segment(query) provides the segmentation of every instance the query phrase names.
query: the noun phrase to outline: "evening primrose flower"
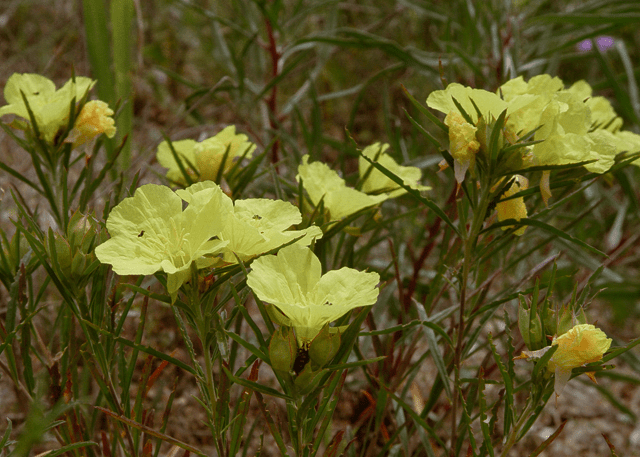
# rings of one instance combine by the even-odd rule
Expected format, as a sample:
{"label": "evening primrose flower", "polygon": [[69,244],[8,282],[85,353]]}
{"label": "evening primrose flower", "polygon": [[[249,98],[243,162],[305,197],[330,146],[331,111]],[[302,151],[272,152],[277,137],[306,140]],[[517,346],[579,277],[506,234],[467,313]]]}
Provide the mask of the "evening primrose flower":
{"label": "evening primrose flower", "polygon": [[367,207],[374,206],[389,198],[387,194],[373,195],[368,195],[355,189],[346,186],[345,182],[337,173],[322,162],[308,163],[309,156],[305,155],[302,159],[302,163],[298,168],[297,182],[301,180],[312,202],[316,207],[322,201],[331,221],[340,220]]}
{"label": "evening primrose flower", "polygon": [[[167,273],[167,290],[174,300],[180,287],[190,276],[190,266],[194,261],[199,269],[213,265],[217,260],[214,256],[220,252],[228,242],[214,238],[224,229],[226,219],[233,209],[229,202],[223,198],[224,194],[218,186],[199,189],[187,189],[181,193],[175,193],[166,186],[147,184],[137,189],[133,197],[126,198],[111,211],[106,223],[111,238],[96,248],[95,254],[102,263],[111,264],[115,272],[120,275],[148,275],[160,271]],[[189,203],[183,212],[183,199]]]}
{"label": "evening primrose flower", "polygon": [[[221,197],[224,208],[226,221],[223,227],[217,235],[219,239],[227,243],[223,249],[221,261],[228,263],[237,263],[238,259],[243,262],[297,239],[296,243],[307,247],[314,239],[322,238],[322,230],[315,225],[303,230],[289,230],[292,226],[300,223],[302,219],[299,209],[290,203],[282,200],[260,199],[239,199],[234,202],[224,192]],[[186,189],[175,192],[187,202],[191,202],[191,195],[209,188],[220,188],[217,184],[211,181],[204,181],[193,185]]]}
{"label": "evening primrose flower", "polygon": [[98,100],[87,101],[75,121],[74,126],[65,140],[65,142],[72,142],[74,148],[91,141],[99,135],[103,133],[109,138],[113,138],[116,132],[116,128],[112,117],[114,113],[105,102]]}
{"label": "evening primrose flower", "polygon": [[290,203],[281,200],[259,199],[243,199],[235,202],[233,215],[226,226],[220,234],[220,239],[230,241],[224,251],[224,261],[233,263],[237,261],[235,256],[244,261],[274,249],[298,238],[297,244],[307,246],[314,240],[322,237],[322,230],[315,225],[302,230],[289,230],[291,226],[300,223],[302,219],[299,209]]}
{"label": "evening primrose flower", "polygon": [[[505,199],[514,195],[519,192],[528,188],[528,179],[520,175],[515,175],[512,179],[513,181],[511,185],[504,193],[501,199],[502,201],[498,202],[496,206],[499,222],[508,219],[514,219],[518,221],[523,218],[527,218],[527,211],[523,197],[516,198],[505,200]],[[519,236],[523,235],[527,226],[523,226],[514,232]],[[501,226],[502,230],[508,230],[514,227],[512,226]]]}
{"label": "evening primrose flower", "polygon": [[479,118],[474,103],[478,108],[483,116],[488,120],[492,118],[498,118],[503,111],[507,108],[507,103],[494,93],[480,89],[476,89],[465,86],[458,83],[450,83],[445,90],[440,90],[431,92],[427,99],[427,105],[431,108],[439,111],[447,115],[452,112],[462,114],[452,99],[454,99],[459,103],[472,120],[474,125],[477,124]]}
{"label": "evening primrose flower", "polygon": [[[612,340],[601,330],[590,324],[578,324],[563,334],[553,339],[552,345],[536,351],[524,351],[520,358],[535,357],[540,357],[554,345],[558,347],[548,363],[548,370],[555,374],[554,388],[556,395],[560,395],[571,376],[572,369],[580,367],[588,363],[596,362],[602,359],[604,354],[610,347]],[[590,378],[595,380],[592,372]]]}
{"label": "evening primrose flower", "polygon": [[[192,140],[184,140],[172,142],[173,147],[183,163],[185,169],[194,181],[216,181],[221,169],[223,174],[230,170],[238,160],[253,153],[257,146],[249,141],[245,134],[236,134],[234,125],[227,127],[214,136],[199,142]],[[180,184],[186,184],[182,173],[166,141],[158,145],[157,157],[158,161],[163,167],[168,168],[167,178]]]}
{"label": "evening primrose flower", "polygon": [[33,114],[41,135],[45,141],[52,143],[59,132],[66,127],[69,121],[69,109],[73,99],[77,103],[96,83],[89,78],[79,76],[69,80],[62,88],[56,90],[54,83],[46,77],[36,74],[23,74],[15,73],[9,79],[4,89],[4,95],[8,104],[0,108],[0,117],[9,114],[13,114],[30,122],[30,116],[22,96],[23,93]]}
{"label": "evening primrose flower", "polygon": [[[438,110],[446,115],[444,123],[449,127],[450,153],[454,160],[454,174],[458,183],[462,183],[467,170],[474,171],[476,158],[476,154],[480,151],[481,145],[476,136],[478,122],[480,118],[478,110],[486,123],[498,118],[507,107],[507,103],[494,93],[479,89],[475,89],[456,83],[450,83],[446,89],[432,92],[427,99],[427,104],[430,108]],[[462,107],[473,123],[469,123],[463,116],[453,99]]]}
{"label": "evening primrose flower", "polygon": [[[404,184],[409,187],[418,190],[430,190],[431,188],[427,186],[422,186],[418,184],[422,174],[419,168],[415,167],[401,166],[389,155],[385,151],[390,148],[388,144],[381,144],[378,142],[365,148],[361,153],[366,157],[377,162],[391,172],[402,179]],[[407,192],[395,182],[374,167],[365,158],[359,157],[359,171],[361,180],[366,174],[366,178],[362,186],[362,191],[368,194],[378,194],[385,191],[391,199]]]}
{"label": "evening primrose flower", "polygon": [[252,270],[248,275],[247,284],[262,301],[273,305],[283,313],[279,324],[294,328],[299,347],[307,347],[325,325],[341,317],[354,308],[372,305],[376,302],[378,294],[376,287],[380,279],[377,273],[358,271],[347,267],[328,272],[322,276],[320,261],[310,249],[296,245],[291,245],[280,250],[277,255],[267,255],[254,260],[251,266]]}
{"label": "evening primrose flower", "polygon": [[[547,75],[540,75],[532,78],[526,83],[521,76],[505,83],[498,90],[509,106],[507,128],[517,133],[522,134],[537,129],[533,140],[544,140],[532,146],[531,150],[534,160],[533,165],[560,165],[588,161],[593,161],[585,166],[587,170],[597,173],[605,173],[614,164],[615,150],[598,130],[592,130],[593,116],[591,108],[603,110],[601,100],[589,102],[590,88],[585,87],[586,83],[575,85],[566,90],[561,79]],[[546,201],[550,193],[546,182],[540,186]],[[595,125],[602,122],[609,114],[600,111]]]}

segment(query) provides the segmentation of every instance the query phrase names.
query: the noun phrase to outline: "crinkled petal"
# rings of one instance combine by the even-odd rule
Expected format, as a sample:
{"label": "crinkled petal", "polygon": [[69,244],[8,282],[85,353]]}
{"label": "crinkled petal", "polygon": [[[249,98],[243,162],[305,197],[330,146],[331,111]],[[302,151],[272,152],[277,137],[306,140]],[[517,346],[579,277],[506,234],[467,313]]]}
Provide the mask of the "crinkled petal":
{"label": "crinkled petal", "polygon": [[[186,184],[182,173],[167,142],[164,141],[158,145],[156,157],[161,166],[168,168],[166,176],[170,180],[177,183]],[[172,145],[189,175],[195,178],[198,171],[196,167],[196,161],[194,152],[194,148],[196,141],[189,139],[172,142]]]}
{"label": "crinkled petal", "polygon": [[478,115],[471,101],[471,98],[485,118],[497,118],[507,107],[507,103],[494,93],[479,89],[475,89],[456,83],[450,83],[445,90],[440,90],[432,92],[427,99],[427,105],[431,108],[447,114],[453,111],[458,113],[460,112],[453,101],[454,97],[476,124],[478,120]]}
{"label": "crinkled petal", "polygon": [[343,179],[333,170],[323,163],[319,162],[308,163],[309,156],[305,155],[302,163],[298,168],[296,179],[299,183],[302,178],[303,185],[314,205],[318,205],[322,201],[329,212],[332,220],[339,220],[352,214],[362,209],[376,205],[389,198],[389,195],[368,195],[355,189],[347,187]]}
{"label": "crinkled petal", "polygon": [[[363,155],[377,162],[391,172],[402,179],[405,185],[417,190],[430,190],[431,188],[427,186],[422,186],[417,183],[423,175],[418,167],[403,166],[399,165],[392,157],[385,152],[390,146],[387,144],[376,143],[365,148],[362,152]],[[391,198],[407,193],[404,189],[400,188],[397,183],[372,166],[366,159],[359,157],[359,172],[361,178],[368,173],[367,177],[362,186],[362,191],[366,193],[376,193],[383,192],[388,193]]]}

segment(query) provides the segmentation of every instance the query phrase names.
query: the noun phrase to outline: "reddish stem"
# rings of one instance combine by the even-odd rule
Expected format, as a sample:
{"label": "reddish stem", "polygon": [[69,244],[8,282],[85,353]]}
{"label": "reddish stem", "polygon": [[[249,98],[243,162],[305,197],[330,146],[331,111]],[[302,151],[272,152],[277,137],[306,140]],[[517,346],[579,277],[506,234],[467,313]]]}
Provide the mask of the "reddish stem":
{"label": "reddish stem", "polygon": [[[265,22],[269,43],[268,50],[270,54],[272,63],[272,78],[276,78],[278,75],[278,63],[281,55],[277,49],[277,47],[271,23],[268,17],[265,17]],[[277,92],[278,86],[274,83],[269,97],[266,101],[270,114],[269,120],[272,131],[275,131],[277,127],[276,118],[277,120]],[[279,157],[279,140],[277,140],[272,144],[271,155],[271,163],[277,164]],[[278,169],[276,164],[276,166],[276,172]]]}

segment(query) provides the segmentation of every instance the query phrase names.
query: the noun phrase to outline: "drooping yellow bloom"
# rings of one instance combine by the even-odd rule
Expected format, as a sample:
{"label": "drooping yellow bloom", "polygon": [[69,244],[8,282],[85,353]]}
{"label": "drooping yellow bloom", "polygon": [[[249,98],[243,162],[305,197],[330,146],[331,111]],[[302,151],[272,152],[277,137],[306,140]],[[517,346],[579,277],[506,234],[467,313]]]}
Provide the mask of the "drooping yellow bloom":
{"label": "drooping yellow bloom", "polygon": [[75,122],[74,127],[70,132],[65,141],[73,143],[74,148],[86,143],[103,133],[109,138],[113,138],[116,132],[116,128],[112,116],[114,113],[105,102],[98,100],[93,100],[87,102],[83,107]]}
{"label": "drooping yellow bloom", "polygon": [[[604,353],[609,350],[612,340],[601,330],[590,324],[578,324],[563,334],[554,338],[551,345],[536,351],[523,351],[519,358],[540,358],[555,345],[557,349],[549,360],[547,367],[549,371],[555,373],[554,390],[558,397],[570,378],[573,369],[589,363],[600,361],[603,357]],[[593,373],[587,373],[594,380]]]}
{"label": "drooping yellow bloom", "polygon": [[8,104],[0,108],[0,117],[10,113],[29,121],[31,120],[25,103],[22,97],[24,95],[33,114],[42,138],[49,143],[53,142],[59,132],[68,125],[70,104],[74,101],[78,102],[95,83],[89,78],[79,76],[69,80],[62,88],[56,90],[54,83],[46,77],[36,74],[20,74],[16,73],[10,77],[4,89],[4,95]]}
{"label": "drooping yellow bloom", "polygon": [[552,345],[557,345],[558,348],[549,361],[548,369],[555,372],[555,383],[554,388],[557,396],[559,395],[570,378],[572,369],[582,366],[585,364],[601,360],[604,354],[610,347],[612,340],[601,330],[590,324],[578,324],[565,333],[554,339]]}
{"label": "drooping yellow bloom", "polygon": [[477,140],[475,135],[477,128],[473,125],[465,121],[462,115],[452,110],[445,118],[444,122],[449,128],[450,152],[454,160],[454,171],[457,183],[462,183],[468,169],[474,170],[475,162],[475,155],[480,148],[480,144]]}
{"label": "drooping yellow bloom", "polygon": [[[505,200],[519,192],[528,188],[528,179],[520,175],[516,175],[512,178],[513,182],[509,188],[503,195],[500,202],[496,206],[499,222],[508,219],[514,219],[518,221],[523,218],[527,218],[527,211],[523,197],[516,198]],[[523,226],[514,232],[519,236],[523,235],[527,226]],[[503,226],[501,230],[508,230],[514,227],[512,226]]]}
{"label": "drooping yellow bloom", "polygon": [[[431,108],[446,114],[445,123],[449,128],[450,152],[454,160],[454,173],[458,184],[463,181],[467,170],[474,170],[476,153],[480,150],[481,145],[476,136],[477,125],[480,118],[478,111],[486,123],[498,117],[507,107],[507,103],[494,93],[479,89],[475,89],[456,83],[450,83],[446,89],[432,92],[427,99],[427,105]],[[461,106],[474,123],[469,123],[462,115],[455,101]]]}

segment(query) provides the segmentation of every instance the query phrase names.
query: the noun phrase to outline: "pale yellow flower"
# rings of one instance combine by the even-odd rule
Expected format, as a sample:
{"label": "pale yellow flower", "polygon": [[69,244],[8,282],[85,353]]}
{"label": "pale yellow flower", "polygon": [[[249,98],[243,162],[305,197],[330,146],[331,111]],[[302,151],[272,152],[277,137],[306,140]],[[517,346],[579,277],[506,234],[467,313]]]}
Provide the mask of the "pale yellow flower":
{"label": "pale yellow flower", "polygon": [[[518,221],[523,218],[527,218],[527,211],[523,197],[506,200],[505,199],[514,195],[519,192],[528,188],[528,180],[524,176],[518,175],[513,176],[513,182],[507,191],[503,195],[500,202],[496,206],[499,222],[508,219],[514,219]],[[521,236],[526,231],[526,226],[521,226],[515,233],[516,235]],[[513,226],[503,226],[501,230],[507,230],[513,228]]]}
{"label": "pale yellow flower", "polygon": [[[372,145],[368,146],[362,150],[362,155],[378,163],[403,180],[404,185],[417,190],[430,190],[431,188],[427,186],[422,186],[418,182],[421,178],[422,174],[419,168],[411,166],[401,166],[386,152],[389,148],[389,144],[376,142]],[[399,196],[407,192],[394,181],[375,168],[365,158],[359,157],[359,172],[361,180],[365,175],[367,176],[362,185],[361,190],[368,194],[378,194],[383,192],[387,194],[392,198]]]}
{"label": "pale yellow flower", "polygon": [[4,95],[8,104],[0,108],[0,118],[6,114],[13,114],[30,122],[31,120],[27,107],[23,99],[23,94],[35,119],[41,136],[48,142],[53,142],[60,131],[66,127],[69,117],[69,108],[72,101],[78,102],[95,83],[89,78],[78,76],[70,80],[61,88],[56,90],[54,83],[46,77],[36,74],[23,74],[15,73],[8,80],[4,89]]}
{"label": "pale yellow flower", "polygon": [[[195,181],[217,181],[219,173],[225,174],[240,160],[244,157],[249,157],[256,148],[255,144],[251,143],[245,134],[237,134],[233,125],[227,127],[215,135],[200,142],[195,141],[190,139],[172,142],[172,146],[180,159],[187,174]],[[169,180],[182,185],[186,184],[183,174],[167,142],[165,141],[159,144],[157,152],[157,160],[163,167],[168,168],[166,176]]]}

